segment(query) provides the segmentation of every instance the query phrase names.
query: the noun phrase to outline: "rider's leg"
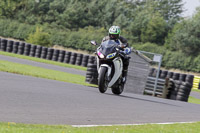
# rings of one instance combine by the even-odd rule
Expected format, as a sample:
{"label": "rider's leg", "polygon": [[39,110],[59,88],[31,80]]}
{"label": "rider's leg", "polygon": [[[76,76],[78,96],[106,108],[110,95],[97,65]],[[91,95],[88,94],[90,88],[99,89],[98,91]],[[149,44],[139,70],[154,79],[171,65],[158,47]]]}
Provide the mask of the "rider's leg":
{"label": "rider's leg", "polygon": [[123,61],[123,71],[122,72],[123,82],[127,81],[126,80],[127,75],[128,71],[129,62],[129,58],[127,57],[128,58],[124,58]]}

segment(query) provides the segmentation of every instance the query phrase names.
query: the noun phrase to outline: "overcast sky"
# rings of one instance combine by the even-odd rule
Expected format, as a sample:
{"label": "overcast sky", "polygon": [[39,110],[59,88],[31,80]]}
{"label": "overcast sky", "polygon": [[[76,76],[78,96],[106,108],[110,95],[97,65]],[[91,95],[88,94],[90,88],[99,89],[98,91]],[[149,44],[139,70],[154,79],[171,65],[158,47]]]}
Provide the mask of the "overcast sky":
{"label": "overcast sky", "polygon": [[192,16],[194,14],[196,7],[199,7],[200,5],[200,0],[184,0],[182,1],[186,4],[184,6],[184,10],[186,10],[183,14],[184,17]]}

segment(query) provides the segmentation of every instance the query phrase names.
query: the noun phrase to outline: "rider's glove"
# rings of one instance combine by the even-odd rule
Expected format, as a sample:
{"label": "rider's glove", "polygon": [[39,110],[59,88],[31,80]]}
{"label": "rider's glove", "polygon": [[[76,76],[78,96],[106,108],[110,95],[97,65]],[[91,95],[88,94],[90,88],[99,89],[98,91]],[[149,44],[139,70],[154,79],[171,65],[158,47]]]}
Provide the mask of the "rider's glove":
{"label": "rider's glove", "polygon": [[128,55],[131,53],[131,48],[127,47],[125,49],[124,47],[124,52],[127,56]]}

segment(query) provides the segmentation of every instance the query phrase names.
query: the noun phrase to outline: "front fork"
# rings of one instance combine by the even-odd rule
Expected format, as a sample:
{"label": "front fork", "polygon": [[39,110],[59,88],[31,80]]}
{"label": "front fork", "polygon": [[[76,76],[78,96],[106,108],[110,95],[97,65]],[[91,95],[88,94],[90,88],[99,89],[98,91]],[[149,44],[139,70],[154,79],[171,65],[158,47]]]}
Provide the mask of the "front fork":
{"label": "front fork", "polygon": [[100,73],[101,67],[107,67],[107,76],[106,74],[107,77],[106,78],[108,82],[111,80],[111,67],[110,66],[106,64],[101,64],[100,66],[98,55],[97,57],[97,65],[98,75]]}
{"label": "front fork", "polygon": [[111,79],[111,67],[109,65],[105,64],[101,64],[101,65],[98,70],[98,75],[100,72],[102,67],[106,67],[107,69],[107,73],[106,74],[107,78],[106,78],[109,82]]}

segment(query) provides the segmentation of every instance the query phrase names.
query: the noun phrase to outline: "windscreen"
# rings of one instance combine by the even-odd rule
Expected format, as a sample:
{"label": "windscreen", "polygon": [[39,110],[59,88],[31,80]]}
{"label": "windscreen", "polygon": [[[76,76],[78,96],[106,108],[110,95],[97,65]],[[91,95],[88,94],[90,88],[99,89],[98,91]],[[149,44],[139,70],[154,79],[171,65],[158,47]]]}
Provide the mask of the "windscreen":
{"label": "windscreen", "polygon": [[116,42],[112,40],[107,40],[109,41],[106,41],[102,43],[101,42],[101,46],[99,50],[100,50],[102,54],[107,55],[111,53],[113,53],[117,50],[115,49],[118,45],[118,43],[116,43]]}

